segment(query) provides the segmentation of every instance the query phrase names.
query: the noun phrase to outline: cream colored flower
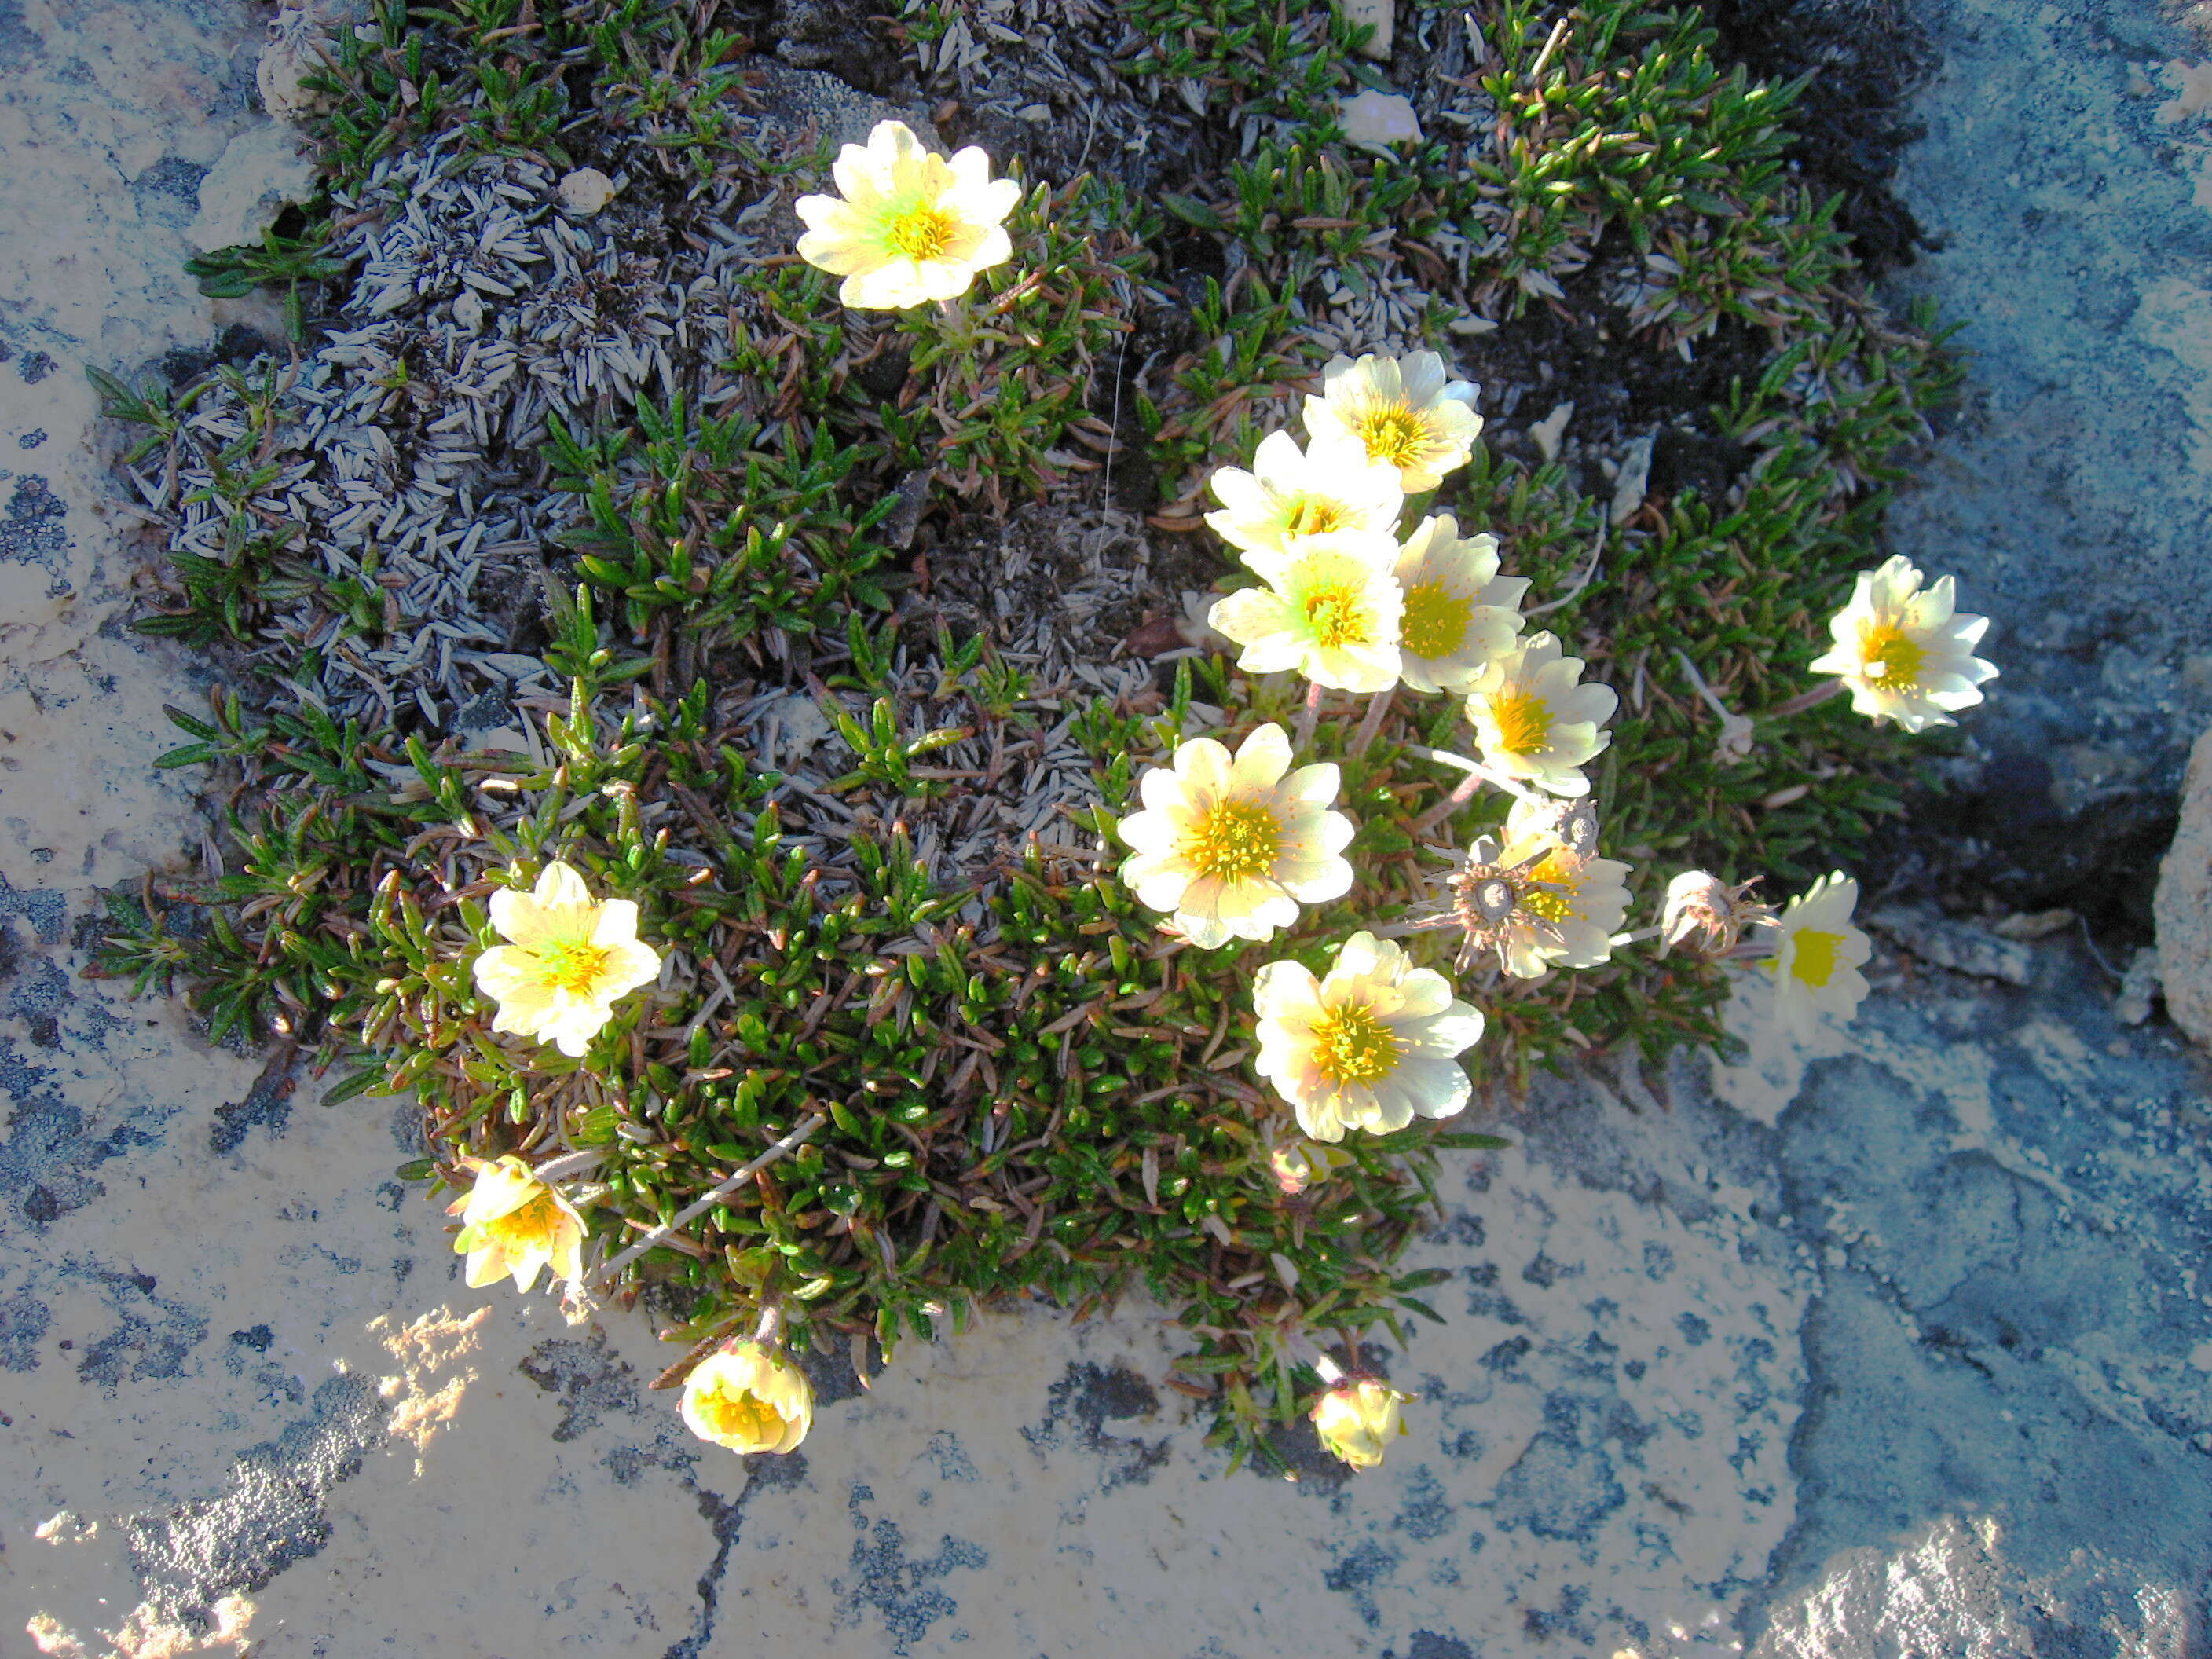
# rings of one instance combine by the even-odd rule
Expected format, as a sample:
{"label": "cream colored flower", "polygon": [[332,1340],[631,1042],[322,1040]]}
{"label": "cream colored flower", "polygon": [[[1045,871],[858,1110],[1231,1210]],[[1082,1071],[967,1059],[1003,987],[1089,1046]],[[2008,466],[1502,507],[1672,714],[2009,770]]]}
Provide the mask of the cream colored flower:
{"label": "cream colored flower", "polygon": [[1212,473],[1209,486],[1223,507],[1205,520],[1230,544],[1245,551],[1285,552],[1295,538],[1348,530],[1395,533],[1404,495],[1395,468],[1370,459],[1359,445],[1344,437],[1316,441],[1304,453],[1288,432],[1277,431],[1260,441],[1251,471],[1224,467]]}
{"label": "cream colored flower", "polygon": [[1346,1377],[1322,1395],[1310,1413],[1323,1448],[1358,1471],[1380,1467],[1390,1439],[1408,1432],[1401,1419],[1401,1406],[1413,1398],[1370,1377]]}
{"label": "cream colored flower", "polygon": [[1309,969],[1291,960],[1273,962],[1261,969],[1253,988],[1258,1033],[1257,1072],[1292,1104],[1301,1130],[1313,1139],[1335,1144],[1353,1127],[1380,1133],[1405,1127],[1416,1115],[1438,1119],[1462,1110],[1473,1091],[1468,1075],[1453,1058],[1480,1039],[1485,1019],[1473,1006],[1455,1000],[1449,982],[1434,970],[1413,967],[1401,947],[1363,930],[1346,941],[1326,977],[1317,981]]}
{"label": "cream colored flower", "polygon": [[1122,878],[1148,907],[1171,913],[1176,927],[1194,945],[1211,949],[1236,938],[1261,941],[1297,922],[1300,906],[1339,898],[1351,889],[1354,872],[1341,854],[1355,832],[1348,817],[1328,808],[1339,789],[1340,769],[1328,762],[1291,770],[1291,749],[1284,728],[1270,722],[1249,733],[1234,755],[1215,739],[1201,738],[1179,744],[1169,768],[1149,768],[1138,784],[1144,809],[1120,821],[1117,832],[1134,853],[1122,866]]}
{"label": "cream colored flower", "polygon": [[1324,393],[1305,398],[1304,420],[1310,441],[1338,433],[1358,441],[1370,457],[1395,467],[1407,495],[1437,489],[1444,475],[1466,464],[1484,422],[1474,410],[1478,388],[1471,382],[1450,380],[1439,354],[1420,350],[1404,358],[1364,355],[1357,361],[1337,356],[1324,368]]}
{"label": "cream colored flower", "polygon": [[1811,1041],[1823,1012],[1848,1021],[1869,989],[1860,969],[1871,954],[1870,940],[1850,921],[1859,893],[1856,881],[1836,872],[1816,882],[1805,894],[1791,899],[1778,921],[1780,939],[1774,954],[1759,963],[1774,978],[1774,1011],[1778,1023],[1802,1041]]}
{"label": "cream colored flower", "polygon": [[808,228],[796,250],[810,264],[845,278],[838,295],[842,304],[858,309],[899,309],[962,295],[979,271],[1007,261],[1012,251],[1003,222],[1020,199],[1021,188],[1014,179],[992,179],[987,153],[973,146],[957,151],[948,161],[923,149],[913,131],[898,121],[878,123],[866,146],[845,144],[832,170],[841,196],[815,195],[798,198],[793,210]]}
{"label": "cream colored flower", "polygon": [[1249,673],[1265,673],[1294,669],[1320,686],[1360,693],[1376,693],[1394,685],[1401,666],[1398,640],[1404,597],[1393,571],[1397,552],[1395,538],[1382,532],[1347,531],[1300,538],[1286,552],[1246,552],[1244,561],[1267,585],[1231,593],[1217,602],[1208,617],[1211,626],[1243,647],[1237,665]]}
{"label": "cream colored flower", "polygon": [[1591,785],[1580,767],[1609,745],[1611,734],[1601,729],[1617,710],[1618,698],[1613,689],[1601,684],[1577,684],[1583,660],[1562,655],[1555,635],[1544,631],[1488,662],[1470,688],[1466,707],[1484,765],[1556,794],[1573,796],[1589,793]]}
{"label": "cream colored flower", "polygon": [[660,969],[659,954],[635,937],[637,906],[626,899],[594,902],[576,871],[557,860],[546,866],[531,893],[502,888],[489,898],[490,921],[508,944],[488,949],[477,957],[473,969],[476,986],[500,1005],[491,1029],[554,1042],[563,1054],[581,1058],[592,1038],[611,1017],[613,1000],[655,979]]}
{"label": "cream colored flower", "polygon": [[680,1410],[686,1424],[696,1436],[738,1453],[788,1453],[799,1444],[811,1427],[813,1408],[811,1388],[805,1376],[785,1357],[750,1339],[726,1343],[692,1370],[685,1382]]}
{"label": "cream colored flower", "polygon": [[447,1213],[461,1217],[463,1225],[454,1242],[455,1252],[466,1255],[465,1284],[480,1288],[511,1273],[518,1292],[528,1292],[542,1267],[550,1266],[555,1280],[574,1285],[582,1280],[581,1249],[586,1227],[577,1210],[555,1189],[535,1178],[522,1159],[509,1153],[493,1161],[465,1157],[458,1161],[476,1175],[471,1188],[449,1206]]}
{"label": "cream colored flower", "polygon": [[1852,599],[1829,623],[1834,647],[1810,665],[1812,672],[1840,677],[1850,690],[1854,710],[1875,720],[1892,720],[1910,732],[1955,723],[1948,713],[1983,701],[1978,685],[1998,676],[1997,667],[1972,655],[1990,625],[1988,618],[1954,611],[1954,580],[1947,574],[1922,590],[1922,573],[1901,556],[1892,556],[1876,571],[1859,573]]}
{"label": "cream colored flower", "polygon": [[1405,597],[1401,627],[1401,679],[1418,693],[1466,692],[1488,660],[1510,649],[1524,623],[1517,608],[1529,585],[1527,578],[1499,577],[1497,538],[1486,533],[1462,538],[1453,514],[1426,516],[1403,544],[1394,569]]}
{"label": "cream colored flower", "polygon": [[1508,945],[1508,972],[1534,978],[1545,963],[1580,969],[1598,966],[1610,958],[1612,935],[1620,928],[1631,902],[1626,884],[1631,865],[1573,850],[1551,830],[1553,815],[1545,801],[1516,801],[1507,820],[1504,862],[1521,868],[1531,887],[1521,898],[1521,909],[1549,927],[1516,929],[1528,934],[1525,945],[1516,937]]}

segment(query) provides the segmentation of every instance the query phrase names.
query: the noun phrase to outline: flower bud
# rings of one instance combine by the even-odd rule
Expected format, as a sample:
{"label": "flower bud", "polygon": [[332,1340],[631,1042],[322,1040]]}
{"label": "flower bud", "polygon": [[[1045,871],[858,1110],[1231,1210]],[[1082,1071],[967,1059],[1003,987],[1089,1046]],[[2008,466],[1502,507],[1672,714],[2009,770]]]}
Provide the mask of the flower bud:
{"label": "flower bud", "polygon": [[693,1370],[686,1381],[680,1409],[687,1425],[696,1436],[738,1453],[787,1453],[798,1447],[811,1426],[813,1406],[811,1386],[804,1374],[784,1356],[750,1339],[726,1343]]}
{"label": "flower bud", "polygon": [[1401,1404],[1413,1398],[1370,1377],[1346,1377],[1322,1395],[1310,1415],[1323,1448],[1357,1470],[1380,1467],[1389,1437],[1407,1432],[1401,1417]]}
{"label": "flower bud", "polygon": [[1279,1146],[1271,1153],[1270,1164],[1279,1189],[1285,1196],[1297,1196],[1311,1185],[1352,1162],[1351,1155],[1340,1147],[1299,1138]]}

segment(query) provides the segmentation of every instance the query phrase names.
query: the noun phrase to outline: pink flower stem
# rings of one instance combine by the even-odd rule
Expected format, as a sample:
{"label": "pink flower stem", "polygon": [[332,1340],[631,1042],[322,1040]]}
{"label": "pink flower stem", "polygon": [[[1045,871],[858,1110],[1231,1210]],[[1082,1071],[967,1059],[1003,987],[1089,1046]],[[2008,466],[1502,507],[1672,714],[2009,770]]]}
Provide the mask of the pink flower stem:
{"label": "pink flower stem", "polygon": [[1389,711],[1396,688],[1395,683],[1373,696],[1352,740],[1349,751],[1352,757],[1364,757],[1372,744]]}
{"label": "pink flower stem", "polygon": [[1848,690],[1848,683],[1841,678],[1836,678],[1786,702],[1768,711],[1765,717],[1771,719],[1784,718],[1803,712],[1829,700]]}
{"label": "pink flower stem", "polygon": [[1310,744],[1317,721],[1322,694],[1322,688],[1318,682],[1310,683],[1308,694],[1296,726],[1293,740],[1293,750],[1304,750]]}

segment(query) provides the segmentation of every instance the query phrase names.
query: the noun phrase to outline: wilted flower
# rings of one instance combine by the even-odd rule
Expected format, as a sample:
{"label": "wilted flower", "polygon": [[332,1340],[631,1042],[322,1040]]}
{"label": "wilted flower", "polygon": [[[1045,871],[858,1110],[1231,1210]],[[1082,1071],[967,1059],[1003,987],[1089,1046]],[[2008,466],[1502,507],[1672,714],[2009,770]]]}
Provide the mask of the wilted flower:
{"label": "wilted flower", "polygon": [[1547,840],[1522,845],[1510,858],[1498,838],[1482,836],[1472,843],[1461,867],[1438,878],[1446,896],[1409,915],[1401,927],[1408,931],[1455,927],[1463,933],[1454,966],[1463,972],[1480,955],[1493,954],[1503,969],[1518,977],[1537,977],[1547,970],[1541,947],[1565,948],[1567,939],[1560,926],[1534,907],[1530,901],[1544,890],[1534,872],[1548,857],[1557,842]]}
{"label": "wilted flower", "polygon": [[1394,570],[1405,595],[1400,639],[1400,677],[1407,687],[1420,693],[1465,692],[1489,659],[1510,648],[1524,622],[1516,610],[1530,583],[1524,578],[1498,576],[1498,540],[1486,533],[1462,538],[1453,514],[1426,516],[1403,544]]}
{"label": "wilted flower", "polygon": [[591,1040],[611,1017],[613,1000],[656,978],[660,968],[659,953],[636,939],[637,906],[627,899],[595,902],[575,870],[558,860],[545,866],[531,893],[502,888],[489,901],[489,917],[496,931],[511,943],[486,950],[475,959],[475,984],[499,1005],[491,1029],[554,1042],[562,1054],[577,1058],[586,1054]]}
{"label": "wilted flower", "polygon": [[511,1273],[519,1292],[530,1291],[542,1267],[550,1266],[555,1280],[575,1285],[582,1279],[581,1249],[586,1227],[577,1210],[551,1187],[536,1178],[522,1159],[509,1153],[493,1161],[465,1157],[458,1161],[476,1175],[471,1188],[449,1206],[447,1213],[461,1217],[463,1224],[453,1249],[466,1256],[465,1279],[470,1288],[480,1288]]}
{"label": "wilted flower", "polygon": [[695,1367],[685,1381],[680,1412],[696,1436],[738,1453],[788,1453],[799,1445],[811,1427],[813,1408],[811,1388],[805,1376],[779,1352],[750,1338],[725,1344]]}
{"label": "wilted flower", "polygon": [[1472,684],[1466,705],[1481,759],[1487,767],[1559,795],[1577,796],[1589,793],[1589,779],[1579,768],[1609,745],[1612,735],[1601,729],[1618,708],[1617,694],[1603,684],[1578,684],[1583,659],[1562,655],[1556,636],[1544,631],[1489,662]]}
{"label": "wilted flower", "polygon": [[1358,1470],[1379,1467],[1390,1439],[1407,1432],[1400,1407],[1413,1398],[1370,1377],[1345,1377],[1322,1395],[1310,1413],[1322,1446],[1333,1455]]}
{"label": "wilted flower", "polygon": [[866,146],[845,144],[832,169],[839,196],[815,195],[799,198],[793,210],[808,228],[797,244],[797,252],[810,264],[845,278],[838,292],[841,303],[859,309],[900,309],[964,294],[977,272],[1007,261],[1012,251],[1003,222],[1021,198],[1015,180],[991,179],[988,155],[977,146],[960,149],[948,161],[923,149],[913,131],[899,121],[877,124]]}
{"label": "wilted flower", "polygon": [[1695,933],[1703,935],[1697,948],[1708,955],[1723,956],[1735,947],[1745,928],[1754,925],[1774,926],[1774,908],[1747,898],[1756,880],[1732,886],[1704,871],[1692,870],[1679,874],[1669,881],[1662,918],[1662,936],[1664,946],[1670,949]]}
{"label": "wilted flower", "polygon": [[1996,666],[1972,654],[1989,627],[1989,618],[1954,611],[1954,580],[1947,574],[1923,591],[1921,572],[1902,556],[1892,556],[1876,571],[1859,573],[1852,599],[1829,623],[1834,647],[1810,665],[1812,672],[1838,676],[1850,689],[1854,709],[1877,720],[1891,719],[1909,732],[1955,723],[1948,713],[1983,701],[1978,685],[1998,676]]}
{"label": "wilted flower", "polygon": [[1207,618],[1213,628],[1243,647],[1237,665],[1249,673],[1265,673],[1294,669],[1320,686],[1365,694],[1386,690],[1396,682],[1401,665],[1399,634],[1404,597],[1393,572],[1398,548],[1394,538],[1383,532],[1346,531],[1301,538],[1282,552],[1248,551],[1243,559],[1267,585],[1231,593],[1216,603]]}
{"label": "wilted flower", "polygon": [[1248,735],[1234,756],[1215,738],[1199,738],[1179,744],[1169,768],[1149,768],[1138,784],[1144,809],[1119,822],[1118,833],[1135,853],[1122,866],[1122,878],[1147,907],[1172,913],[1175,924],[1194,945],[1212,949],[1235,937],[1261,941],[1297,921],[1300,904],[1337,899],[1350,890],[1354,872],[1341,854],[1355,833],[1348,817],[1328,808],[1339,788],[1339,768],[1329,762],[1290,770],[1292,750],[1282,727],[1270,722]]}
{"label": "wilted flower", "polygon": [[1791,899],[1777,922],[1781,937],[1775,953],[1759,963],[1774,978],[1774,1006],[1778,1022],[1803,1042],[1813,1039],[1820,1012],[1848,1020],[1869,988],[1859,969],[1872,952],[1869,939],[1849,921],[1858,896],[1857,882],[1838,872],[1819,880],[1805,894]]}
{"label": "wilted flower", "polygon": [[1206,515],[1206,522],[1231,545],[1247,551],[1286,551],[1294,538],[1350,530],[1395,534],[1404,495],[1395,469],[1370,459],[1359,445],[1342,437],[1315,441],[1304,453],[1288,432],[1277,431],[1260,441],[1250,471],[1225,467],[1215,470],[1208,483],[1222,508]]}
{"label": "wilted flower", "polygon": [[1346,940],[1324,980],[1295,961],[1278,961],[1261,967],[1254,986],[1258,1036],[1257,1073],[1291,1103],[1301,1130],[1314,1139],[1334,1144],[1352,1127],[1382,1133],[1403,1127],[1417,1115],[1438,1119],[1462,1110],[1473,1091],[1468,1078],[1454,1057],[1480,1039],[1485,1022],[1477,1009],[1455,999],[1449,981],[1433,970],[1413,967],[1401,947],[1363,930]]}
{"label": "wilted flower", "polygon": [[[1504,861],[1523,870],[1529,886],[1521,899],[1521,910],[1549,926],[1543,931],[1557,938],[1539,938],[1535,927],[1509,927],[1504,952],[1509,973],[1534,978],[1546,963],[1578,969],[1597,966],[1610,958],[1612,936],[1626,916],[1630,898],[1626,884],[1631,866],[1595,855],[1593,834],[1584,851],[1554,832],[1554,823],[1574,830],[1580,822],[1572,812],[1557,813],[1544,801],[1517,802],[1508,818]],[[1515,934],[1523,932],[1528,935],[1525,944]]]}
{"label": "wilted flower", "polygon": [[1355,361],[1340,355],[1325,365],[1323,394],[1305,398],[1304,420],[1310,441],[1340,433],[1358,441],[1370,458],[1395,467],[1407,494],[1435,489],[1445,474],[1466,464],[1484,422],[1474,410],[1478,388],[1471,382],[1449,380],[1441,356],[1425,349],[1402,358],[1367,355]]}

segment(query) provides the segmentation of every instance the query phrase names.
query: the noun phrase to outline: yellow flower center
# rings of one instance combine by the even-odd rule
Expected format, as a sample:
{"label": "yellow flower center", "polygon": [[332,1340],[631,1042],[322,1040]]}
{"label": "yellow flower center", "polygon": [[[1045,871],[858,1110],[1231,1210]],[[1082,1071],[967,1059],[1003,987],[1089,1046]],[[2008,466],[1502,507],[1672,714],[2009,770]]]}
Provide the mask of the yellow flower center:
{"label": "yellow flower center", "polygon": [[1893,693],[1905,693],[1917,688],[1927,653],[1922,645],[1906,636],[1894,623],[1871,623],[1862,630],[1861,655],[1868,680],[1879,690]]}
{"label": "yellow flower center", "polygon": [[942,257],[960,228],[955,216],[928,203],[893,213],[884,222],[883,235],[886,243],[900,255],[918,261],[933,260]]}
{"label": "yellow flower center", "polygon": [[1332,532],[1343,528],[1349,516],[1341,503],[1324,496],[1301,492],[1293,498],[1282,525],[1285,533],[1291,535],[1315,535]]}
{"label": "yellow flower center", "polygon": [[1839,948],[1843,942],[1843,934],[1805,928],[1796,932],[1789,967],[1791,975],[1808,986],[1822,988],[1827,985],[1839,964]]}
{"label": "yellow flower center", "polygon": [[785,1419],[772,1407],[750,1392],[727,1393],[719,1389],[699,1401],[700,1414],[714,1427],[720,1437],[759,1446],[773,1445],[785,1431]]}
{"label": "yellow flower center", "polygon": [[1498,747],[1508,754],[1526,755],[1540,752],[1548,746],[1553,716],[1547,702],[1535,694],[1508,691],[1493,696],[1489,700],[1490,714],[1498,731]]}
{"label": "yellow flower center", "polygon": [[550,940],[538,946],[534,953],[539,966],[540,975],[546,985],[579,997],[590,996],[604,972],[611,951],[586,939]]}
{"label": "yellow flower center", "polygon": [[1465,641],[1474,607],[1470,599],[1455,592],[1441,582],[1421,582],[1407,588],[1401,641],[1408,653],[1421,659],[1441,659],[1457,650]]}
{"label": "yellow flower center", "polygon": [[1373,405],[1358,417],[1355,428],[1365,445],[1370,459],[1382,461],[1401,469],[1418,462],[1428,448],[1428,434],[1422,419],[1402,402]]}
{"label": "yellow flower center", "polygon": [[1305,596],[1302,606],[1310,629],[1316,642],[1326,650],[1338,648],[1348,643],[1364,643],[1369,638],[1368,621],[1360,590],[1348,582],[1341,581],[1314,588]]}
{"label": "yellow flower center", "polygon": [[1202,814],[1186,835],[1181,850],[1183,859],[1195,868],[1200,877],[1234,882],[1253,879],[1272,871],[1280,852],[1284,828],[1273,812],[1262,805],[1234,800],[1218,802]]}
{"label": "yellow flower center", "polygon": [[1365,1004],[1352,1004],[1330,1012],[1313,1027],[1313,1052],[1316,1068],[1332,1086],[1370,1084],[1393,1073],[1401,1054],[1396,1037]]}
{"label": "yellow flower center", "polygon": [[486,1232],[495,1235],[503,1244],[516,1249],[550,1249],[556,1241],[563,1217],[551,1193],[543,1192],[516,1210],[486,1224]]}
{"label": "yellow flower center", "polygon": [[1530,880],[1559,883],[1565,891],[1529,891],[1523,896],[1518,907],[1547,921],[1558,922],[1575,917],[1574,900],[1579,888],[1578,873],[1560,854],[1552,854],[1527,872]]}

